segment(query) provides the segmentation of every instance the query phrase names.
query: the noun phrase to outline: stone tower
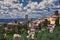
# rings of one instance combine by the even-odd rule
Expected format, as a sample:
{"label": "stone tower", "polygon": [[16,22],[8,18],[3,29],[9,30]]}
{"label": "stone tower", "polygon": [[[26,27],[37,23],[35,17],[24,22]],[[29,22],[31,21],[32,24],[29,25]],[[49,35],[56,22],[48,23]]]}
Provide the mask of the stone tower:
{"label": "stone tower", "polygon": [[25,17],[25,21],[28,26],[28,14],[26,14]]}

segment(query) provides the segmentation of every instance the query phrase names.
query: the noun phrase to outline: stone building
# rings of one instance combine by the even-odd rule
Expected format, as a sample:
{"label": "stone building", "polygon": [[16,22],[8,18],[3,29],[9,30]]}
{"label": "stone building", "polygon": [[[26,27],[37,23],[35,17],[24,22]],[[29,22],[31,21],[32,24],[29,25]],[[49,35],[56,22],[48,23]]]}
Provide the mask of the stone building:
{"label": "stone building", "polygon": [[22,37],[18,34],[14,34],[13,36],[13,40],[20,40],[20,37]]}
{"label": "stone building", "polygon": [[25,17],[25,24],[28,25],[28,14],[26,14]]}

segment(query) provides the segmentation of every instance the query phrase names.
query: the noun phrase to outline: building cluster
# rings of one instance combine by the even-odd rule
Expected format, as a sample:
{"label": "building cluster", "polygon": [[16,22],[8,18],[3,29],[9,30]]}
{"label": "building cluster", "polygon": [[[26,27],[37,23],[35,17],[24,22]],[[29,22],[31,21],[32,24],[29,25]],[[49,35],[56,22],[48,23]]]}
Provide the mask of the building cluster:
{"label": "building cluster", "polygon": [[51,24],[56,24],[56,20],[58,19],[58,21],[57,21],[60,26],[60,15],[57,10],[56,12],[55,10],[55,14],[50,16],[45,17],[45,18],[41,18],[34,21],[33,22],[37,24],[35,25],[37,25],[42,22],[46,20],[44,19],[47,19],[50,23]]}

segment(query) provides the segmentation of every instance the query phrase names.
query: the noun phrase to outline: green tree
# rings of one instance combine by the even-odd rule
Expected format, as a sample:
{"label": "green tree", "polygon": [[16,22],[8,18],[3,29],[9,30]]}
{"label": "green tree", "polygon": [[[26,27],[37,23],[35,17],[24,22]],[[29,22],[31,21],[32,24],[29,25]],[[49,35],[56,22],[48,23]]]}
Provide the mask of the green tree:
{"label": "green tree", "polygon": [[55,22],[56,26],[59,26],[59,18],[57,18]]}
{"label": "green tree", "polygon": [[48,26],[46,25],[50,22],[46,19],[45,18],[44,25],[44,26]]}

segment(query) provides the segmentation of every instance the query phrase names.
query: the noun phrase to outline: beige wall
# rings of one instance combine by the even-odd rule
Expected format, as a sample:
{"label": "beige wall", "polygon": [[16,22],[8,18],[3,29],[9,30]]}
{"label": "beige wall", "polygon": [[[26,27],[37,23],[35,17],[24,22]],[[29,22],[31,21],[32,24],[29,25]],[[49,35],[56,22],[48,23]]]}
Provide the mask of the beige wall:
{"label": "beige wall", "polygon": [[50,17],[50,24],[55,24],[55,19]]}
{"label": "beige wall", "polygon": [[55,24],[55,18],[49,17],[46,19],[51,22],[49,23],[51,24]]}

